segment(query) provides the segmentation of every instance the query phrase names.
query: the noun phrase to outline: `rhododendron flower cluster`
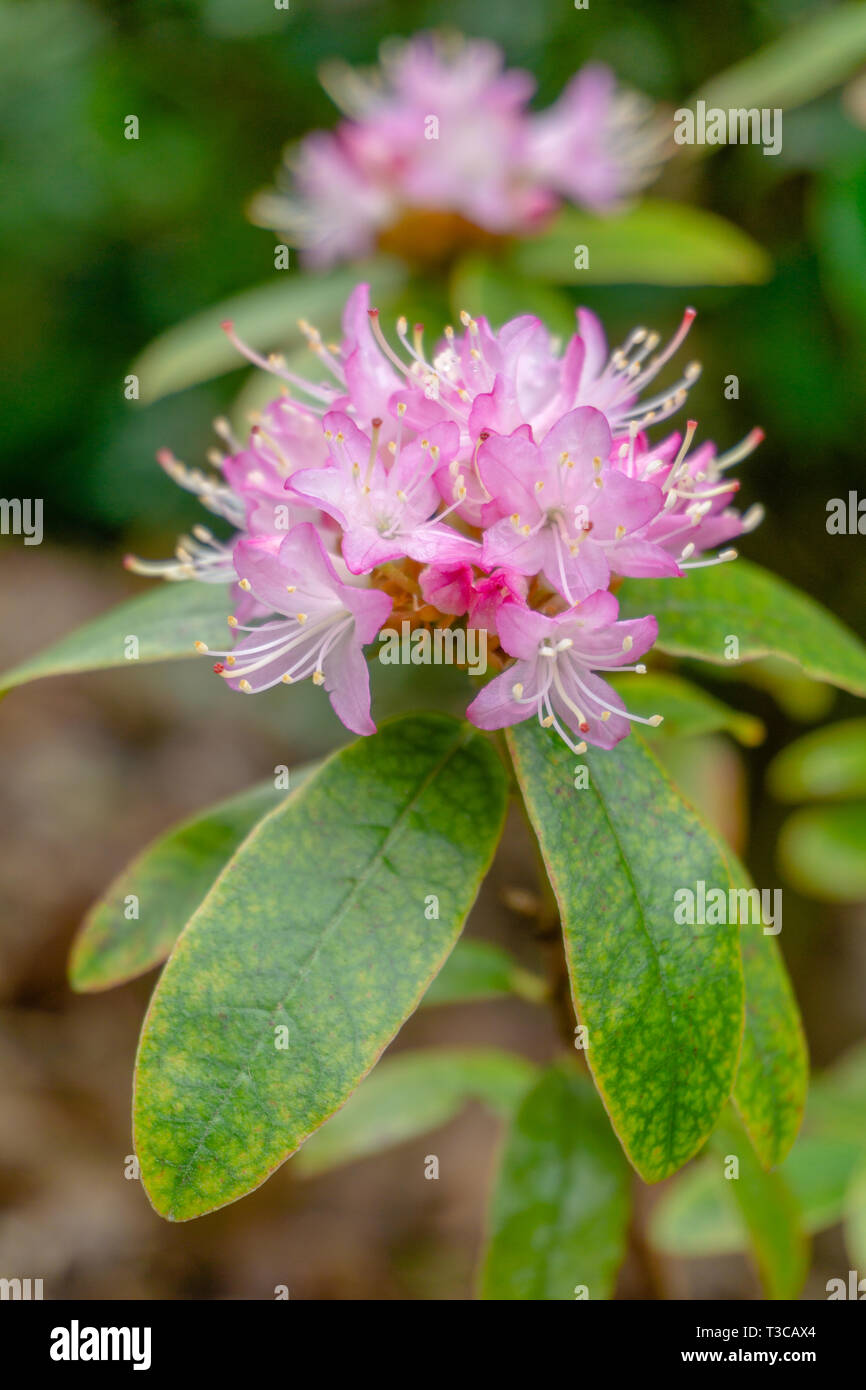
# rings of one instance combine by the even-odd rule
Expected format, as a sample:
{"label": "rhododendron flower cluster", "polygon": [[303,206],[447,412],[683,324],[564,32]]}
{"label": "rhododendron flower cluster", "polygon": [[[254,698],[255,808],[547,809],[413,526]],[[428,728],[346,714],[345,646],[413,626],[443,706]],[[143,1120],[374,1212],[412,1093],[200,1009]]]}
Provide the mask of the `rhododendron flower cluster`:
{"label": "rhododendron flower cluster", "polygon": [[521,315],[496,330],[466,313],[427,353],[423,326],[398,321],[394,346],[361,284],[345,304],[342,344],[326,347],[310,325],[300,325],[331,380],[315,382],[294,374],[279,357],[262,358],[225,329],[245,357],[281,380],[281,392],[258,416],[244,445],[223,420],[216,423],[228,451],[211,455],[212,472],[187,468],[166,452],[158,457],[171,476],[237,529],[227,541],[198,526],[167,563],[128,562],[140,572],[233,585],[232,646],[216,653],[215,671],[234,689],[251,693],[309,678],[325,688],[342,723],[358,734],[373,733],[366,648],[391,621],[430,631],[463,623],[484,630],[497,675],[470,701],[467,716],[480,728],[497,729],[534,716],[578,753],[589,743],[609,749],[627,733],[630,721],[659,722],[629,713],[604,674],[645,669],[640,661],[658,636],[653,615],[621,622],[615,590],[623,577],[666,576],[675,584],[687,568],[735,559],[734,550],[708,553],[758,524],[758,508],[743,515],[731,506],[739,486],[728,470],[760,442],[758,430],[725,456],[707,442],[694,449],[695,421],[653,445],[646,431],[681,408],[700,368],[690,363],[667,388],[653,386],[689,331],[692,309],[667,344],[642,327],[611,353],[595,316],[578,310],[577,331],[561,352],[539,318]]}
{"label": "rhododendron flower cluster", "polygon": [[618,90],[612,71],[595,63],[580,69],[551,108],[536,114],[527,109],[535,84],[529,72],[505,69],[502,51],[489,41],[423,35],[383,46],[381,68],[368,78],[335,64],[325,71],[326,86],[347,115],[334,132],[314,132],[289,153],[281,187],[256,198],[252,211],[255,220],[288,236],[310,265],[325,265],[366,254],[402,221],[421,240],[431,236],[431,214],[449,214],[493,235],[520,235],[536,229],[565,199],[596,211],[611,211],[654,177],[661,163],[667,132],[642,96]]}

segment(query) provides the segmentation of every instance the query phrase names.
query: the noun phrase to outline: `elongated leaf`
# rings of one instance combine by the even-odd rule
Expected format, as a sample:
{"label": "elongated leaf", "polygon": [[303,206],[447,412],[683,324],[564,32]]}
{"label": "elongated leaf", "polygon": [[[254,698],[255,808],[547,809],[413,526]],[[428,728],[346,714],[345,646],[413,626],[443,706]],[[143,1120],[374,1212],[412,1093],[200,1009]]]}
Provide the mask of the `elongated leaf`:
{"label": "elongated leaf", "polygon": [[605,1299],[610,1296],[618,1267],[623,1259],[629,1208],[630,1175],[593,1088],[572,1066],[558,1065],[548,1068],[520,1105],[507,1140],[491,1205],[489,1246],[485,1256],[482,1279],[482,1295],[485,1299],[566,1301],[577,1298]]}
{"label": "elongated leaf", "polygon": [[762,1170],[751,1144],[729,1109],[712,1140],[717,1163],[728,1166],[732,1157],[738,1161],[738,1174],[727,1179],[749,1235],[751,1246],[766,1295],[772,1300],[795,1299],[801,1291],[808,1269],[808,1245],[802,1225],[799,1207],[786,1181],[779,1172],[768,1173]]}
{"label": "elongated leaf", "polygon": [[[647,199],[622,215],[608,218],[570,208],[563,210],[548,230],[538,237],[522,241],[515,249],[511,260],[518,274],[556,284],[626,283],[694,286],[756,283],[767,279],[772,269],[769,257],[745,232],[713,213],[686,204]],[[577,247],[588,249],[588,266],[575,269]]]}
{"label": "elongated leaf", "polygon": [[[794,25],[779,38],[746,59],[712,78],[696,95],[710,106],[724,108],[783,107],[786,112],[832,88],[866,60],[866,10],[861,2],[832,6]],[[703,148],[710,152],[716,147],[708,146]]]}
{"label": "elongated leaf", "polygon": [[[758,911],[746,903],[739,890],[754,890],[752,877],[728,847],[719,845],[729,864],[730,884],[738,891],[737,912],[739,918],[740,946],[745,986],[745,1024],[733,1100],[761,1164],[768,1169],[777,1166],[790,1151],[801,1126],[808,1087],[808,1050],[799,1011],[776,935],[764,933],[763,898]],[[769,925],[782,927],[781,919]]]}
{"label": "elongated leaf", "polygon": [[575,791],[575,758],[551,732],[526,723],[509,732],[509,742],[519,782],[561,912],[574,1004],[580,1022],[588,1028],[587,1059],[613,1124],[631,1162],[646,1181],[656,1181],[672,1173],[698,1150],[712,1129],[733,1085],[743,1026],[743,985],[735,925],[681,925],[674,919],[680,890],[696,891],[696,884],[728,885],[727,866],[711,835],[681,798],[645,745],[632,734],[611,752],[593,750],[577,761],[589,767],[589,786]]}
{"label": "elongated leaf", "polygon": [[[297,275],[290,272],[275,273],[271,281],[241,293],[166,331],[145,348],[130,369],[140,380],[140,400],[146,404],[245,365],[219,325],[230,319],[239,337],[261,353],[301,340],[296,321],[301,317],[315,324],[324,335],[333,332],[339,325],[343,305],[357,282],[370,280],[376,297],[393,293],[406,277],[398,263],[383,258],[371,264],[330,271],[326,276]],[[321,368],[311,359],[311,375],[314,382],[322,378]]]}
{"label": "elongated leaf", "polygon": [[809,675],[860,695],[866,695],[866,648],[842,623],[818,603],[758,566],[741,558],[723,565],[693,570],[680,579],[630,579],[621,592],[621,617],[633,617],[653,613],[659,622],[658,646],[662,651],[735,667],[737,662],[726,657],[731,637],[737,637],[741,663],[772,654],[797,664]]}
{"label": "elongated leaf", "polygon": [[408,1052],[383,1060],[350,1098],[346,1105],[312,1136],[295,1157],[293,1170],[308,1177],[401,1143],[429,1131],[453,1118],[469,1100],[480,1099],[501,1115],[510,1115],[532,1082],[536,1068],[519,1055],[491,1048],[442,1048]]}
{"label": "elongated leaf", "polygon": [[783,802],[794,802],[811,798],[831,800],[866,797],[866,719],[853,719],[839,722],[813,732],[788,745],[774,758],[767,771],[768,786],[774,797]]}
{"label": "elongated leaf", "polygon": [[[140,595],[113,608],[62,638],[47,649],[0,676],[0,693],[42,677],[152,662],[196,655],[194,643],[197,639],[218,647],[227,640],[226,618],[232,609],[227,587],[189,581],[159,584]],[[126,653],[132,649],[129,638],[137,638],[137,656],[130,658]]]}
{"label": "elongated leaf", "polygon": [[142,1033],[136,1074],[135,1135],[143,1182],[157,1211],[171,1219],[188,1219],[227,1204],[257,1186],[346,1100],[415,1007],[455,942],[501,832],[506,800],[505,772],[490,743],[453,718],[433,715],[400,719],[337,754],[247,838],[183,933],[157,987]]}
{"label": "elongated leaf", "polygon": [[[286,790],[276,790],[273,779],[269,779],[177,825],[156,840],[122,871],[101,899],[92,907],[73,944],[69,969],[70,985],[79,992],[107,989],[142,974],[165,959],[189,919],[248,832],[287,795]],[[291,789],[297,789],[315,768],[312,763],[291,772]]]}
{"label": "elongated leaf", "polygon": [[804,895],[833,903],[861,902],[866,899],[866,801],[809,807],[794,812],[783,825],[778,838],[777,851],[779,865],[788,880]]}
{"label": "elongated leaf", "polygon": [[698,736],[720,731],[730,732],[742,745],[753,746],[763,741],[765,734],[763,723],[758,718],[734,710],[703,689],[679,676],[664,672],[650,672],[645,675],[621,675],[613,677],[612,683],[623,698],[629,711],[647,717],[659,712],[664,716],[663,723],[656,728],[647,728],[648,738]]}
{"label": "elongated leaf", "polygon": [[424,997],[425,1005],[465,1002],[505,996],[513,994],[538,1004],[545,997],[547,990],[546,982],[542,978],[522,969],[505,949],[486,942],[466,940],[459,942]]}

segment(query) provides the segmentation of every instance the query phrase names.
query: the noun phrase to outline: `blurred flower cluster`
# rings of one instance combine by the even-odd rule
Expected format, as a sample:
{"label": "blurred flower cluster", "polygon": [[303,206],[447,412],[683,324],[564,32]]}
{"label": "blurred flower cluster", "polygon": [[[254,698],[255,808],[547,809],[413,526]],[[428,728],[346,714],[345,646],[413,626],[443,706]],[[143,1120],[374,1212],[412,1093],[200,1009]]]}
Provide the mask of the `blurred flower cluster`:
{"label": "blurred flower cluster", "polygon": [[279,355],[264,359],[224,328],[242,354],[281,380],[282,391],[259,415],[245,444],[235,439],[225,421],[216,422],[229,450],[211,455],[212,472],[187,468],[166,452],[159,459],[173,478],[239,529],[226,543],[198,526],[166,563],[128,562],[139,571],[236,585],[231,627],[239,640],[217,656],[215,670],[235,689],[250,693],[309,678],[325,688],[341,721],[357,734],[372,733],[369,674],[363,650],[392,618],[429,630],[460,624],[483,630],[500,673],[480,690],[467,713],[480,728],[500,728],[534,715],[579,753],[588,742],[607,749],[624,737],[634,716],[600,673],[636,669],[658,634],[654,616],[620,622],[614,589],[622,576],[681,576],[686,568],[734,559],[734,550],[706,555],[760,521],[758,508],[743,516],[730,506],[739,485],[726,471],[760,442],[759,430],[724,457],[708,443],[692,450],[696,422],[652,445],[645,430],[679,410],[700,370],[693,362],[664,390],[650,385],[678,350],[695,315],[689,308],[669,343],[641,327],[611,353],[597,317],[580,309],[576,332],[562,351],[540,319],[527,315],[509,321],[496,333],[484,318],[462,313],[460,332],[449,326],[428,354],[422,325],[398,320],[394,348],[362,283],[344,306],[342,343],[328,346],[308,323],[301,328],[330,379],[319,383],[297,376]]}
{"label": "blurred flower cluster", "polygon": [[430,241],[466,240],[480,231],[493,236],[524,235],[542,226],[564,199],[595,211],[610,212],[657,175],[669,133],[640,94],[619,90],[613,73],[601,64],[589,64],[576,73],[552,108],[536,114],[527,108],[536,83],[528,72],[504,69],[502,50],[489,41],[421,35],[383,45],[380,69],[367,78],[340,64],[325,69],[324,82],[347,116],[333,133],[314,131],[289,152],[278,189],[261,194],[252,204],[253,219],[287,237],[310,266],[324,266],[370,253],[377,246],[405,248],[411,241],[420,253]]}

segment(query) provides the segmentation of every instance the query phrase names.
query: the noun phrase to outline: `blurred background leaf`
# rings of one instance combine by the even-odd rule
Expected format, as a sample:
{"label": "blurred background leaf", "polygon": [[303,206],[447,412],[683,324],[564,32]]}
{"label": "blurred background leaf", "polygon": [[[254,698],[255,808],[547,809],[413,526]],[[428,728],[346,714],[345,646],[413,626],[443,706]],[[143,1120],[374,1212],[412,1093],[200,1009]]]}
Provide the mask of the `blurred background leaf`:
{"label": "blurred background leaf", "polygon": [[[553,284],[646,284],[684,286],[753,284],[770,278],[771,260],[758,244],[737,226],[703,209],[650,198],[620,216],[600,217],[571,208],[562,211],[547,231],[515,247],[511,260],[519,273]],[[586,246],[589,258],[586,268],[575,268],[576,248]]]}

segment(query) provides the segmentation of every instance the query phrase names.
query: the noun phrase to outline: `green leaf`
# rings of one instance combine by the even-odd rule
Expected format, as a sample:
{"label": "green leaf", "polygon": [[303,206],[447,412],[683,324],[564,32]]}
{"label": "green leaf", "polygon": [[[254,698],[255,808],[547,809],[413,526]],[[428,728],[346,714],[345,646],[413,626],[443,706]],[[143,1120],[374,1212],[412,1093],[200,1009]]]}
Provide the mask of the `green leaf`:
{"label": "green leaf", "polygon": [[593,750],[576,761],[589,767],[589,786],[575,790],[575,757],[553,733],[527,722],[507,734],[518,779],[561,913],[574,1003],[580,1023],[588,1027],[587,1059],[612,1122],[631,1162],[647,1182],[659,1181],[685,1163],[706,1140],[733,1085],[743,1026],[743,984],[735,925],[683,926],[675,922],[676,893],[699,882],[728,884],[727,865],[709,832],[680,797],[648,748],[632,734],[612,751]]}
{"label": "green leaf", "polygon": [[655,1249],[666,1255],[681,1258],[725,1255],[745,1251],[750,1240],[744,1220],[716,1159],[704,1157],[691,1165],[663,1190],[649,1217],[648,1236]]}
{"label": "green leaf", "polygon": [[[738,896],[740,946],[745,988],[745,1024],[737,1074],[732,1098],[763,1168],[778,1166],[791,1149],[801,1126],[808,1087],[808,1052],[799,1010],[776,935],[765,934],[762,922],[750,920],[762,915],[742,906]],[[728,862],[731,885],[738,890],[751,890],[754,886],[750,874],[729,848],[720,844],[720,850]]]}
{"label": "green leaf", "polygon": [[[73,989],[84,992],[107,989],[146,972],[167,957],[188,920],[249,831],[287,795],[286,790],[277,790],[271,778],[172,827],[129,863],[88,914],[73,944],[68,975]],[[291,771],[291,790],[298,788],[316,767],[313,763]],[[135,897],[138,916],[128,921],[125,914],[130,897]]]}
{"label": "green leaf", "polygon": [[777,841],[777,855],[780,868],[792,885],[806,896],[833,903],[861,902],[866,898],[866,802],[853,802],[844,804],[810,807],[796,811],[783,824]]}
{"label": "green leaf", "polygon": [[509,1117],[534,1078],[536,1067],[521,1056],[492,1048],[449,1048],[412,1051],[384,1059],[349,1099],[345,1106],[311,1137],[294,1159],[293,1171],[308,1177],[368,1155],[378,1153],[448,1122],[471,1100],[481,1100],[498,1113]]}
{"label": "green leaf", "polygon": [[248,836],[186,928],[159,982],[143,1030],[138,1056],[135,1104],[136,1149],[146,1190],[159,1214],[181,1221],[221,1207],[259,1185],[347,1099],[416,1006],[455,943],[501,833],[506,803],[505,771],[490,742],[449,716],[401,718],[338,753]]}
{"label": "green leaf", "polygon": [[482,1296],[489,1300],[571,1301],[576,1296],[607,1300],[624,1255],[629,1208],[630,1175],[591,1084],[565,1064],[548,1068],[520,1105],[508,1136],[491,1205],[490,1240],[483,1267]]}
{"label": "green leaf", "polygon": [[[156,585],[140,595],[116,606],[67,635],[40,653],[0,676],[0,693],[42,677],[195,656],[194,641],[201,640],[210,646],[219,647],[227,641],[226,620],[232,609],[227,586],[185,581]],[[138,640],[138,658],[130,659],[126,654],[130,636]]]}
{"label": "green leaf", "polygon": [[784,802],[794,802],[811,798],[834,800],[866,797],[866,719],[851,719],[833,724],[804,736],[782,750],[770,764],[767,774],[768,787],[775,798]]}
{"label": "green leaf", "polygon": [[[794,25],[780,37],[754,54],[714,77],[700,89],[693,100],[702,99],[710,106],[725,108],[782,107],[787,112],[831,89],[866,60],[866,10],[860,0],[855,3],[834,6]],[[708,152],[717,147],[707,146],[702,148]]]}
{"label": "green leaf", "polygon": [[698,658],[735,668],[736,663],[725,656],[730,636],[738,638],[740,663],[773,654],[799,665],[807,674],[860,695],[866,695],[866,649],[857,637],[821,605],[757,565],[740,558],[731,563],[689,571],[683,578],[629,580],[621,592],[621,617],[630,618],[653,613],[659,622],[658,649],[674,655]]}
{"label": "green leaf", "polygon": [[804,1228],[810,1234],[828,1228],[843,1218],[850,1182],[864,1157],[864,1142],[856,1143],[851,1140],[806,1136],[798,1141],[780,1170],[799,1204]]}
{"label": "green leaf", "polygon": [[576,315],[574,306],[566,296],[555,289],[522,276],[507,264],[491,263],[479,257],[472,257],[459,262],[454,270],[450,287],[451,309],[456,319],[464,309],[476,317],[483,314],[496,329],[509,319],[522,315],[531,314],[542,318],[551,333],[567,338],[576,332]]}
{"label": "green leaf", "polygon": [[513,994],[535,1003],[541,1002],[546,996],[547,984],[542,978],[522,969],[504,948],[482,941],[467,940],[459,942],[424,997],[424,1005],[445,1004],[481,1000]]}
{"label": "green leaf", "polygon": [[729,1109],[712,1138],[717,1163],[726,1165],[732,1156],[738,1160],[738,1175],[727,1180],[746,1227],[762,1284],[768,1298],[774,1300],[795,1299],[800,1293],[808,1271],[808,1244],[802,1226],[799,1206],[781,1172],[766,1173],[761,1167],[751,1144]]}
{"label": "green leaf", "polygon": [[[647,199],[619,216],[604,217],[570,208],[564,209],[542,235],[522,241],[513,251],[511,262],[519,275],[555,284],[630,283],[683,286],[751,284],[767,280],[773,267],[766,252],[739,228],[714,213],[681,203]],[[589,265],[583,269],[575,268],[576,247],[588,247]]]}
{"label": "green leaf", "polygon": [[[732,1182],[726,1181],[717,1160],[704,1158],[692,1165],[663,1192],[650,1217],[649,1233],[652,1244],[663,1253],[681,1258],[737,1253],[748,1248],[749,1232],[732,1191]],[[812,1235],[838,1222],[843,1216],[850,1181],[862,1158],[862,1146],[843,1140],[805,1137],[798,1140],[780,1171],[798,1206],[803,1230]]]}
{"label": "green leaf", "polygon": [[[396,292],[405,281],[405,273],[397,262],[382,258],[369,264],[331,271],[326,275],[275,273],[271,282],[249,289],[204,311],[164,332],[144,349],[129,370],[139,378],[141,402],[149,403],[243,366],[245,362],[219,325],[226,320],[233,321],[237,336],[260,353],[302,342],[296,323],[302,317],[317,326],[325,337],[338,328],[344,303],[358,282],[369,280],[376,299]],[[319,365],[311,358],[311,378],[316,382],[323,376]]]}
{"label": "green leaf", "polygon": [[718,731],[728,732],[744,746],[754,746],[764,741],[765,729],[761,719],[733,710],[711,694],[679,676],[665,672],[652,671],[643,676],[627,674],[613,676],[611,682],[622,697],[629,711],[647,717],[659,712],[665,718],[659,728],[647,728],[647,738],[699,736]]}

